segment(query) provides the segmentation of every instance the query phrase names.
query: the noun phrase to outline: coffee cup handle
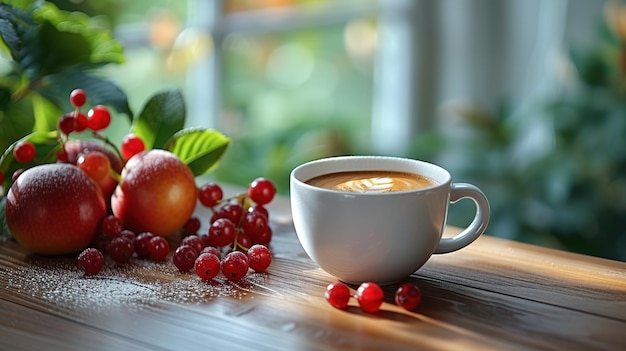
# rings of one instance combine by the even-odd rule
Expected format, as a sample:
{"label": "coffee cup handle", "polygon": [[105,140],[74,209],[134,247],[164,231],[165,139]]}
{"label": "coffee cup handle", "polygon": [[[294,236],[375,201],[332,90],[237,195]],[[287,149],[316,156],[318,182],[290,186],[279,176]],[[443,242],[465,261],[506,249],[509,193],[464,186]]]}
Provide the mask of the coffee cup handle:
{"label": "coffee cup handle", "polygon": [[483,234],[488,224],[490,216],[490,209],[488,201],[483,192],[477,187],[473,185],[465,183],[452,183],[450,190],[450,202],[453,203],[466,198],[473,200],[476,206],[476,213],[474,218],[470,225],[460,233],[453,237],[441,239],[434,253],[439,254],[447,253],[455,251],[467,246]]}

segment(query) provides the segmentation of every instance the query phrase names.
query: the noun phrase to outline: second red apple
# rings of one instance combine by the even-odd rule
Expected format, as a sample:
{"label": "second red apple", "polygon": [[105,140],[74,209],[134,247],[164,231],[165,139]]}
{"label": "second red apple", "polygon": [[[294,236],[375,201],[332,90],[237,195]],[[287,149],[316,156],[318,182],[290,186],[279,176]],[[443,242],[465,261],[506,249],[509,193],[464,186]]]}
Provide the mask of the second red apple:
{"label": "second red apple", "polygon": [[168,236],[177,232],[191,216],[195,208],[197,197],[197,190],[193,173],[177,156],[168,151],[155,149],[138,154],[129,159],[122,172],[122,181],[117,187],[111,199],[112,212],[122,223],[124,227],[137,233],[146,232],[151,232],[156,235]]}

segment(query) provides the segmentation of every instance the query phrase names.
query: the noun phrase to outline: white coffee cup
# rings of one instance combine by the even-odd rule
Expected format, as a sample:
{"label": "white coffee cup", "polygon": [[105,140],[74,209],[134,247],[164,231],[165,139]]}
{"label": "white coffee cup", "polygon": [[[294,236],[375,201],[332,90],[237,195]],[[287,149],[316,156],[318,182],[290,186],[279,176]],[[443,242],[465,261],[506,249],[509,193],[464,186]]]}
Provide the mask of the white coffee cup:
{"label": "white coffee cup", "polygon": [[[487,198],[476,186],[464,183],[452,183],[450,173],[437,165],[412,159],[378,156],[342,156],[311,161],[296,167],[290,174],[290,194],[292,215],[297,236],[306,253],[326,272],[345,282],[353,284],[369,281],[383,285],[395,283],[405,279],[417,270],[434,254],[449,253],[469,245],[485,231],[490,217],[490,210]],[[435,184],[426,188],[395,192],[349,192],[324,188],[307,184],[309,180],[321,175],[349,171],[394,171],[418,174],[431,179]],[[476,214],[470,225],[456,236],[449,238],[442,237],[446,221],[449,204],[464,198],[472,199],[476,206]]]}

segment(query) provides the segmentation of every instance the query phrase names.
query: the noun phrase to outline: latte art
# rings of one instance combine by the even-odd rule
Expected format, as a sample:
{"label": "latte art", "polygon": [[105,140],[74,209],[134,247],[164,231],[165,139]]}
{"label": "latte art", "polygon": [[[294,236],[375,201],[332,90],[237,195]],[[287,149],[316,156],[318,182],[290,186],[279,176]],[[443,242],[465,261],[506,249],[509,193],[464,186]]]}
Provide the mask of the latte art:
{"label": "latte art", "polygon": [[402,172],[382,171],[355,171],[351,172],[343,172],[328,174],[316,177],[306,182],[311,185],[333,190],[361,193],[380,193],[405,191],[429,187],[437,183],[432,180],[423,176],[415,174]]}

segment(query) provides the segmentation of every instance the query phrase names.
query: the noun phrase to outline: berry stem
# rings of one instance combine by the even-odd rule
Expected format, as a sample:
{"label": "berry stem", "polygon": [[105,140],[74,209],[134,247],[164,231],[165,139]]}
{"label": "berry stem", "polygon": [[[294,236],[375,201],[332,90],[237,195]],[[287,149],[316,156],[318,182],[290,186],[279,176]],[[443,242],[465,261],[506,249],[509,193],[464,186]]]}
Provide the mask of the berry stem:
{"label": "berry stem", "polygon": [[114,143],[107,137],[95,131],[93,131],[92,134],[94,137],[103,141],[112,148],[120,159],[122,160],[124,159],[120,151]]}
{"label": "berry stem", "polygon": [[122,178],[121,174],[116,171],[115,169],[111,168],[109,169],[109,173],[114,180],[119,184],[122,182]]}

